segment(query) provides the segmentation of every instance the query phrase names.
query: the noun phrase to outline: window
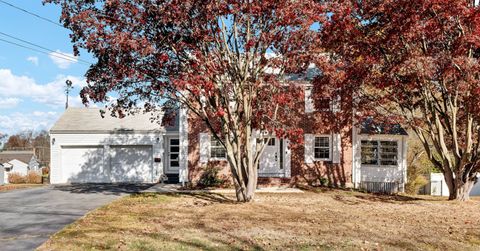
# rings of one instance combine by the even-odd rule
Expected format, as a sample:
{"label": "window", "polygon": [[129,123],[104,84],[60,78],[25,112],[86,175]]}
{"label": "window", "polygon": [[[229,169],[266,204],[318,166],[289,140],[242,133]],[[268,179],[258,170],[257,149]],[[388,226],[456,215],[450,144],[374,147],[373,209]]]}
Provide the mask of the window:
{"label": "window", "polygon": [[330,111],[331,109],[331,102],[330,98],[319,98],[317,102],[317,106],[319,111]]}
{"label": "window", "polygon": [[219,140],[212,136],[211,138],[211,142],[210,157],[216,159],[225,159],[226,157],[226,150]]}
{"label": "window", "polygon": [[268,142],[268,146],[275,146],[275,138],[270,138]]}
{"label": "window", "polygon": [[330,137],[328,136],[321,136],[319,137],[315,137],[314,150],[314,158],[317,159],[329,160],[330,158]]}
{"label": "window", "polygon": [[382,166],[397,165],[398,161],[397,159],[398,153],[398,145],[397,141],[376,141],[363,140],[361,143],[361,160],[363,165],[380,165]]}

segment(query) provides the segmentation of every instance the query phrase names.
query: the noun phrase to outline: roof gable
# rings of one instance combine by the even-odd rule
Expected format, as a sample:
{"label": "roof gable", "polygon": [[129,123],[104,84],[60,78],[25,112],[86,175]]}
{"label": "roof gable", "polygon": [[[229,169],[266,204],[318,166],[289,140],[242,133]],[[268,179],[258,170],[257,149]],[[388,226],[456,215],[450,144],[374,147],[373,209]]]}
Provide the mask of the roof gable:
{"label": "roof gable", "polygon": [[[68,108],[53,126],[50,130],[50,133],[122,133],[145,132],[151,132],[171,130],[171,128],[164,129],[166,128],[151,120],[152,116],[150,113],[141,113],[127,116],[123,118],[112,117],[107,114],[103,117],[101,115],[100,109],[96,108]],[[161,119],[161,115],[158,117]]]}
{"label": "roof gable", "polygon": [[3,163],[7,163],[13,160],[17,160],[22,162],[25,163],[29,163],[30,161],[34,156],[33,152],[27,151],[3,151],[5,152],[0,152],[0,162]]}

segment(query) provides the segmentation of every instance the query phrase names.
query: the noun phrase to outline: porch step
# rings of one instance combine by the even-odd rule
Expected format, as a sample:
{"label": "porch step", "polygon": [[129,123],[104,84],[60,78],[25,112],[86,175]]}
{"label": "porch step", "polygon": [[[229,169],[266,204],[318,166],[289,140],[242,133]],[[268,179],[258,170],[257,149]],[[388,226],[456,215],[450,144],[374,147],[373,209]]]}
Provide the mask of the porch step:
{"label": "porch step", "polygon": [[179,182],[179,174],[166,174],[166,175],[168,179],[165,183],[170,184],[178,184]]}

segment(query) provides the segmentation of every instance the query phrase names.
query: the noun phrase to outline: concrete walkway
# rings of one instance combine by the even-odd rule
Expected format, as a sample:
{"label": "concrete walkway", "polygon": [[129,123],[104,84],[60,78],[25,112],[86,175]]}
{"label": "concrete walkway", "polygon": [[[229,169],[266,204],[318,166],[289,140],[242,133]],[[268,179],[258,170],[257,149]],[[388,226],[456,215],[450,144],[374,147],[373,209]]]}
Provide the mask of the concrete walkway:
{"label": "concrete walkway", "polygon": [[37,188],[16,190],[5,192],[0,192],[0,250],[4,251],[15,250],[32,250],[36,248],[44,242],[53,234],[81,217],[91,210],[106,204],[125,195],[133,193],[137,193],[150,187],[152,185],[70,185],[68,186],[53,186]]}

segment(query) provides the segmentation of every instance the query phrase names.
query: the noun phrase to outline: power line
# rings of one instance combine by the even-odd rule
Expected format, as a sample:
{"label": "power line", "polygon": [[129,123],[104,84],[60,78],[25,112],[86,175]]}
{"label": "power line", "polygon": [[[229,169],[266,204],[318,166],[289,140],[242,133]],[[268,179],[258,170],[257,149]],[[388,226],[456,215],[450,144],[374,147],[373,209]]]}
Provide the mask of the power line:
{"label": "power line", "polygon": [[26,13],[35,17],[41,19],[45,21],[53,24],[62,28],[66,28],[59,24],[59,23],[47,18],[41,16],[37,14],[22,8],[5,1],[1,0],[0,1],[0,3],[2,3],[16,9]]}
{"label": "power line", "polygon": [[[38,49],[23,45],[10,41],[0,38],[0,41],[13,45],[27,49],[41,53],[51,56],[66,60],[74,62],[78,62],[77,60],[75,60],[68,58],[62,57],[56,54],[52,54]],[[91,65],[83,62],[79,62],[80,63],[86,65]],[[56,51],[55,53],[57,53]]]}
{"label": "power line", "polygon": [[94,64],[90,62],[79,58],[75,57],[59,52],[53,50],[40,45],[38,45],[36,44],[23,39],[10,35],[0,31],[0,34],[5,36],[30,45],[37,47],[55,54],[57,54],[75,61],[80,61],[89,64]]}

